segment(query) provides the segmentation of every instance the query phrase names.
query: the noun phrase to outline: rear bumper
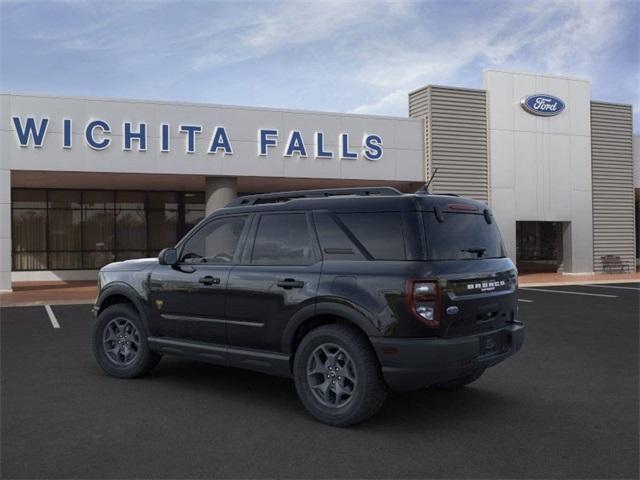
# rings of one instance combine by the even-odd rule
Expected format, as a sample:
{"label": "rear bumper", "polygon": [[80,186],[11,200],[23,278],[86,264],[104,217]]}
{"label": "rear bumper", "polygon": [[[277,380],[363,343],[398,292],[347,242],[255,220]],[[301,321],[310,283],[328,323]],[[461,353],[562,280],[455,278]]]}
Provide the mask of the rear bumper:
{"label": "rear bumper", "polygon": [[[448,339],[442,338],[406,338],[370,337],[381,365],[384,378],[388,386],[393,390],[402,391],[419,389],[436,383],[454,379],[476,370],[491,367],[512,355],[522,347],[524,340],[524,325],[518,322],[503,328],[482,334]],[[502,345],[498,350],[482,353],[488,336],[501,339]]]}

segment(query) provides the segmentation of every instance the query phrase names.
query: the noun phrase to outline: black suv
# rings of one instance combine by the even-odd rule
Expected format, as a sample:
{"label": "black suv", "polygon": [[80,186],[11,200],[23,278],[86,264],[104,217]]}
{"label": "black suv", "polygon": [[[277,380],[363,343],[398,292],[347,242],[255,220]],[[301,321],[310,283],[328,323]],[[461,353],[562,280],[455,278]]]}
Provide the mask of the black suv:
{"label": "black suv", "polygon": [[388,388],[401,391],[424,387],[455,388],[474,382],[487,369],[516,352],[523,345],[524,327],[517,317],[517,275],[512,261],[506,257],[498,228],[486,204],[453,195],[404,194],[393,188],[382,187],[273,193],[240,197],[200,222],[173,248],[164,249],[157,259],[133,260],[109,264],[100,271],[100,292],[94,309],[97,316],[92,345],[99,365],[112,376],[127,378],[143,375],[156,365],[163,354],[176,354],[198,360],[292,377],[301,401],[310,413],[327,424],[345,426],[368,418],[383,406]]}

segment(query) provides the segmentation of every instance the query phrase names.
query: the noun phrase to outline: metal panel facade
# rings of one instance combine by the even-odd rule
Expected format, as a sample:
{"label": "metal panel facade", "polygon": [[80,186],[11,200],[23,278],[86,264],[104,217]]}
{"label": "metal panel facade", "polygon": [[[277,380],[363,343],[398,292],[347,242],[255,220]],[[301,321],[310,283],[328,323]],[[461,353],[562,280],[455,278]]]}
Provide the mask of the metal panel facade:
{"label": "metal panel facade", "polygon": [[633,272],[635,265],[635,232],[632,145],[633,147],[632,120],[632,109],[630,105],[623,105],[600,102],[591,102],[591,138],[592,160],[593,210],[593,235],[594,269],[597,273],[602,271],[601,257],[605,255],[619,255]]}
{"label": "metal panel facade", "polygon": [[432,185],[432,191],[454,193],[474,198],[485,202],[489,202],[488,171],[488,148],[486,92],[481,90],[434,86],[428,86],[409,94],[409,116],[425,118],[425,150],[426,162],[425,169],[429,177],[436,167],[439,171]]}
{"label": "metal panel facade", "polygon": [[[589,273],[593,271],[591,192],[590,86],[587,80],[574,78],[496,70],[487,70],[484,75],[489,104],[489,124],[491,204],[510,256],[515,259],[517,246],[516,222],[563,222],[563,245],[560,269],[568,273]],[[559,114],[551,117],[534,115],[521,107],[522,99],[539,92],[562,99],[567,107]]]}

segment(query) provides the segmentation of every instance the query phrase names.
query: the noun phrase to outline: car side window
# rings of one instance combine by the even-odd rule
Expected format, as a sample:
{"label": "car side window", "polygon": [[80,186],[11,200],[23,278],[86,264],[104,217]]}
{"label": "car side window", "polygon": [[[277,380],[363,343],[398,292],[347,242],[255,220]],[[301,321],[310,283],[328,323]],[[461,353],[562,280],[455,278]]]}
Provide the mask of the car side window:
{"label": "car side window", "polygon": [[336,215],[371,255],[377,260],[392,260],[401,261],[407,258],[403,227],[403,219],[400,212],[381,212],[379,213],[345,213]]}
{"label": "car side window", "polygon": [[215,220],[208,223],[187,240],[183,247],[181,261],[185,263],[206,263],[219,264],[232,263],[239,243],[240,237],[246,222],[246,216],[235,216],[237,217],[223,218]]}
{"label": "car side window", "polygon": [[308,265],[317,260],[312,237],[307,218],[305,213],[294,213],[290,214],[264,214],[260,218],[256,233],[251,259],[251,263],[255,265]]}
{"label": "car side window", "polygon": [[324,260],[366,260],[360,250],[339,226],[329,213],[325,212],[314,212],[314,221],[322,249]]}

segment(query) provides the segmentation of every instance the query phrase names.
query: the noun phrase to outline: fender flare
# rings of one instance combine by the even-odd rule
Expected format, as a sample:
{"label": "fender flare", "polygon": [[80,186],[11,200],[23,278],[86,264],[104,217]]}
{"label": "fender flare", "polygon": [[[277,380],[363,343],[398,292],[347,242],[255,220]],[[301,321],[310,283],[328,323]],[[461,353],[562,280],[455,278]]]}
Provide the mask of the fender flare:
{"label": "fender flare", "polygon": [[293,354],[292,345],[295,335],[299,328],[307,321],[317,316],[328,315],[334,316],[342,318],[358,327],[368,336],[379,336],[382,334],[376,328],[374,322],[367,317],[364,313],[351,306],[341,303],[337,303],[329,301],[323,301],[315,304],[307,305],[294,314],[288,322],[284,330],[281,344],[282,352],[289,355]]}
{"label": "fender flare", "polygon": [[122,282],[113,282],[104,287],[100,292],[96,300],[94,309],[97,316],[106,300],[115,295],[123,296],[132,304],[137,311],[145,327],[148,329],[148,320],[145,306],[139,295],[133,287],[126,283]]}

